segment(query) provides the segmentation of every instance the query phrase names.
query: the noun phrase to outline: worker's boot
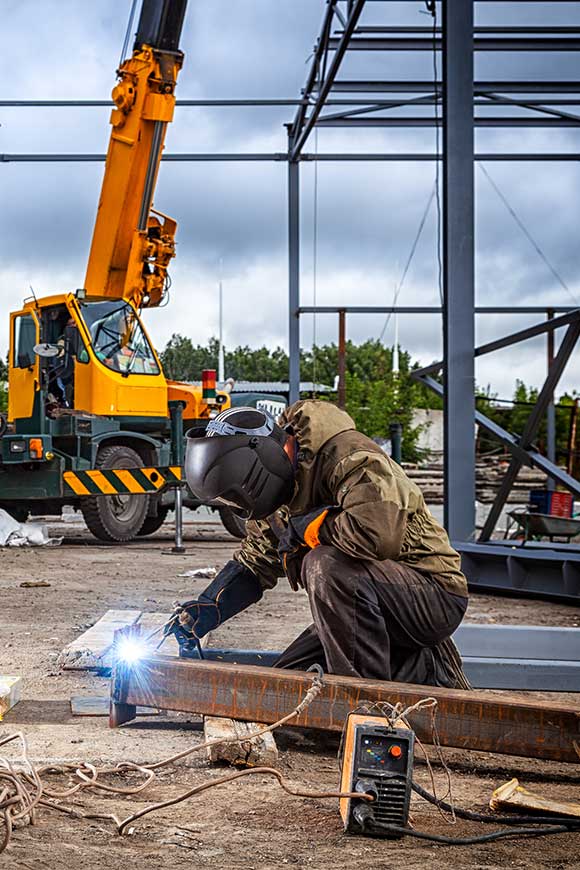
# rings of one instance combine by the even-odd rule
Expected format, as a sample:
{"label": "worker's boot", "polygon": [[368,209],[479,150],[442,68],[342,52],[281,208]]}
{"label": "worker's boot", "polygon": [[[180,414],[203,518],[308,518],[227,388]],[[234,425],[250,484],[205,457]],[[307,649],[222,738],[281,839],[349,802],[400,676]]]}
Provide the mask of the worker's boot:
{"label": "worker's boot", "polygon": [[433,655],[436,685],[443,686],[449,688],[465,689],[468,690],[472,688],[463,670],[462,662],[460,654],[453,640],[449,637],[441,642],[435,647],[431,651]]}

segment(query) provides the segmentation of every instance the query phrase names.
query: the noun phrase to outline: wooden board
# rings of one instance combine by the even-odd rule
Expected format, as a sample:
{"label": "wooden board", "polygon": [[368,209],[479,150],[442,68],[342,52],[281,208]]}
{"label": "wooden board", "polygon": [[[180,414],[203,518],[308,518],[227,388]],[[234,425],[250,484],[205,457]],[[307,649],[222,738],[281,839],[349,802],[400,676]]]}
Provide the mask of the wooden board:
{"label": "wooden board", "polygon": [[520,812],[523,810],[527,811],[538,812],[544,815],[549,814],[555,814],[559,816],[569,816],[580,820],[580,803],[574,802],[565,802],[552,799],[528,790],[519,784],[518,779],[514,778],[493,791],[489,804],[491,809],[495,811],[508,810]]}
{"label": "wooden board", "polygon": [[22,681],[20,676],[8,676],[0,675],[0,721],[7,712],[18,703],[21,698]]}
{"label": "wooden board", "polygon": [[[141,636],[147,638],[157,629],[161,629],[171,614],[155,612],[142,612],[138,610],[109,610],[90,628],[64,648],[60,654],[57,663],[62,670],[81,670],[110,668],[112,664],[112,648],[115,631],[126,626],[138,624],[141,630]],[[179,656],[179,649],[175,636],[165,639],[162,649],[164,655]],[[153,649],[161,638],[160,630],[150,641]],[[208,643],[208,636],[201,640],[202,647]]]}
{"label": "wooden board", "polygon": [[[72,716],[87,716],[108,717],[110,712],[110,697],[107,695],[93,695],[89,696],[73,696],[70,700]],[[152,708],[138,707],[136,713],[137,716],[147,716],[158,715],[160,711]]]}
{"label": "wooden board", "polygon": [[58,657],[57,664],[62,669],[80,670],[112,667],[111,650],[115,631],[123,627],[136,624],[142,612],[138,610],[109,610],[90,628],[64,648]]}
{"label": "wooden board", "polygon": [[204,717],[204,741],[213,740],[227,740],[227,742],[207,747],[207,754],[210,762],[225,762],[237,766],[276,766],[278,759],[278,751],[273,734],[268,732],[249,741],[248,736],[266,726],[251,722],[245,722],[228,718]]}
{"label": "wooden board", "polygon": [[[490,694],[483,691],[465,691],[330,675],[326,675],[321,693],[300,717],[292,720],[287,724],[341,732],[348,712],[363,704],[383,701],[408,707],[429,696],[437,699],[437,727],[441,744],[459,748],[559,761],[579,762],[575,744],[580,743],[580,720],[577,704],[558,702],[537,702],[508,694]],[[312,681],[311,675],[297,671],[175,658],[159,655],[140,661],[138,678],[127,669],[115,668],[111,682],[112,711],[111,724],[118,725],[132,718],[131,711],[137,705],[252,721],[272,723],[291,712],[304,697]],[[432,743],[431,712],[426,710],[414,713],[411,722],[419,738]]]}

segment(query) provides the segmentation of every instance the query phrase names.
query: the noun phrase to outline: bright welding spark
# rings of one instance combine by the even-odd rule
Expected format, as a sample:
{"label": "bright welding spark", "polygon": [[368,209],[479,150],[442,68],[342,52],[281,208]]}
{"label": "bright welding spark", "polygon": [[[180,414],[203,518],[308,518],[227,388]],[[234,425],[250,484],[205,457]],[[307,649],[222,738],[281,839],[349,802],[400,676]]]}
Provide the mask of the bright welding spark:
{"label": "bright welding spark", "polygon": [[116,655],[118,660],[123,662],[128,665],[135,665],[147,655],[149,651],[148,647],[144,639],[132,637],[128,637],[122,639],[117,646],[116,651]]}

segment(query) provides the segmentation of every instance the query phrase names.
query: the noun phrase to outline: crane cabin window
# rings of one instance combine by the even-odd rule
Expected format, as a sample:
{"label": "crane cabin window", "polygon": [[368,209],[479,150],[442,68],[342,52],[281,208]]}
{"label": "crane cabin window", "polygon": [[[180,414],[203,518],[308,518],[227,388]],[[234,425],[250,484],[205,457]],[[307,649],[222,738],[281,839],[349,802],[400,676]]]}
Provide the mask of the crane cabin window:
{"label": "crane cabin window", "polygon": [[38,341],[36,323],[32,315],[27,314],[16,317],[14,321],[14,354],[13,365],[17,368],[30,368],[35,364],[36,358],[34,351],[34,347]]}
{"label": "crane cabin window", "polygon": [[126,376],[132,374],[158,375],[160,370],[151,346],[144,332],[137,314],[129,304],[115,300],[81,303],[81,312],[90,334],[92,347],[97,359],[110,369]]}

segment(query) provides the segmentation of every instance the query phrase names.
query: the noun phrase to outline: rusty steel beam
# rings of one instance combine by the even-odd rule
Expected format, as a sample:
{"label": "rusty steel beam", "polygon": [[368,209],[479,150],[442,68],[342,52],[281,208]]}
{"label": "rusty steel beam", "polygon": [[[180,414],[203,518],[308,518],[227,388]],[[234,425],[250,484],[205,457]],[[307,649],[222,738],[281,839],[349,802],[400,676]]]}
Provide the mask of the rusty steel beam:
{"label": "rusty steel beam", "polygon": [[[559,703],[526,701],[522,696],[496,695],[478,691],[464,691],[327,675],[322,692],[302,715],[288,724],[341,732],[348,712],[366,702],[388,701],[393,704],[400,702],[406,707],[426,697],[437,698],[437,728],[440,741],[443,746],[568,762],[579,762],[574,743],[580,743],[580,713],[577,706]],[[133,719],[136,705],[271,724],[292,711],[303,698],[311,684],[311,675],[302,672],[263,667],[173,658],[159,655],[149,657],[133,667],[114,666],[111,684],[111,726],[118,725]],[[412,723],[419,738],[427,743],[432,741],[431,716],[429,710],[413,713]]]}

